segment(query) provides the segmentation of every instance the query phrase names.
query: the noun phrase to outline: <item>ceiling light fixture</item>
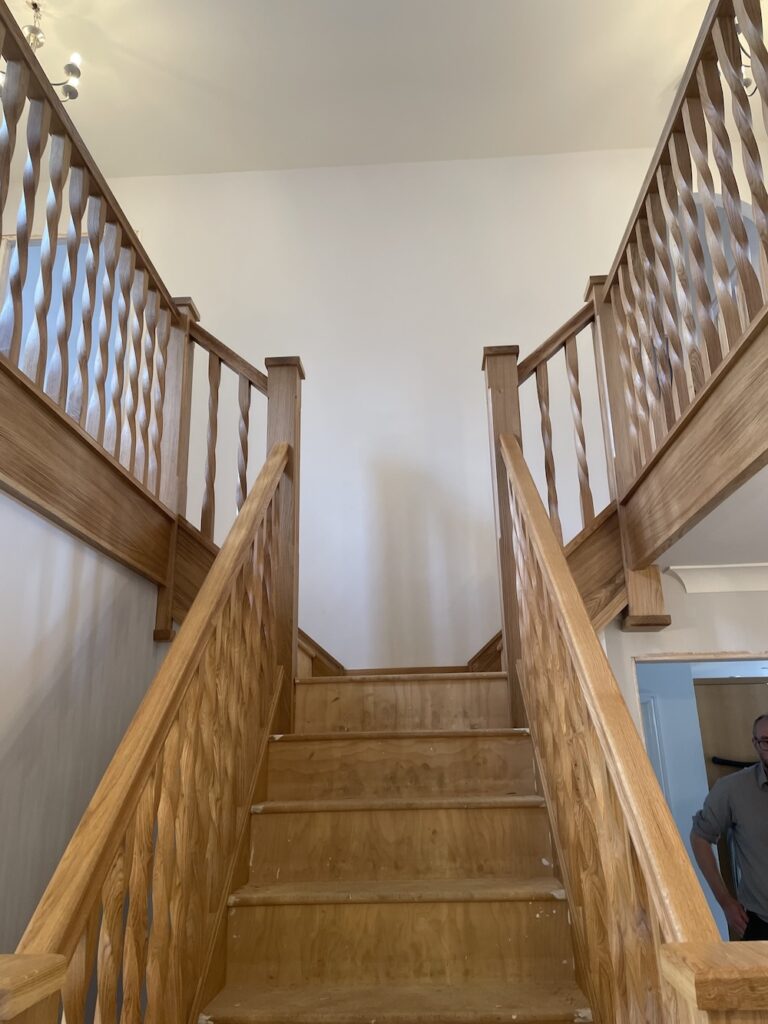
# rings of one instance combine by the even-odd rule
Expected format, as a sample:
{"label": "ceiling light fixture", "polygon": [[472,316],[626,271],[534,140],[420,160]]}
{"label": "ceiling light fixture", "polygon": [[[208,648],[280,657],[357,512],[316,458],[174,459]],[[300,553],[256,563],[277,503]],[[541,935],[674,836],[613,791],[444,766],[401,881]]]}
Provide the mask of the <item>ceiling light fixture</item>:
{"label": "ceiling light fixture", "polygon": [[[72,101],[78,98],[81,73],[81,65],[82,59],[79,53],[71,53],[69,60],[64,66],[65,79],[58,82],[50,82],[53,87],[61,90],[62,102]],[[26,4],[33,12],[33,23],[22,26],[22,32],[32,51],[36,53],[45,44],[46,36],[41,26],[43,7],[41,0],[26,0]],[[6,71],[0,71],[0,75],[4,78]]]}

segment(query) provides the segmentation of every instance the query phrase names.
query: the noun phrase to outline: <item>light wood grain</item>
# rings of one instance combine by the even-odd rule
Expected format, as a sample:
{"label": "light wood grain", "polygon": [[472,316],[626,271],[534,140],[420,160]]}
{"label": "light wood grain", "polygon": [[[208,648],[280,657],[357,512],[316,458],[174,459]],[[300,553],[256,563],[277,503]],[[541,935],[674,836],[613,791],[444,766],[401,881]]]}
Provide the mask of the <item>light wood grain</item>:
{"label": "light wood grain", "polygon": [[298,662],[299,530],[301,445],[301,394],[304,371],[299,357],[270,357],[265,360],[268,376],[267,448],[279,443],[288,443],[291,452],[279,503],[276,507],[275,542],[281,556],[273,582],[274,588],[277,658],[290,682],[282,693],[283,705],[278,714],[278,728],[289,732],[294,722],[294,694],[292,682],[297,676]]}
{"label": "light wood grain", "polygon": [[768,404],[765,399],[765,382],[768,378],[767,316],[763,313],[755,321],[738,348],[730,353],[670,433],[665,443],[622,500],[626,529],[627,552],[630,568],[643,568],[655,559],[679,537],[768,462]]}
{"label": "light wood grain", "polygon": [[[742,1011],[764,1011],[760,1014],[747,1014],[743,1019],[757,1022],[768,1017],[768,946],[764,943],[710,943],[693,941],[688,943],[663,945],[661,952],[661,964],[664,975],[686,998],[691,1005],[703,1010],[720,1012],[737,1010]],[[741,1019],[728,1015],[727,1020]]]}
{"label": "light wood grain", "polygon": [[495,1024],[570,1024],[591,1019],[584,996],[574,984],[551,981],[544,985],[539,981],[515,980],[514,984],[499,980],[452,985],[435,982],[390,983],[378,986],[349,985],[345,987],[329,985],[282,989],[251,984],[229,985],[205,1008],[212,1024],[369,1024],[372,1020],[384,1024],[477,1024],[491,1020]]}
{"label": "light wood grain", "polygon": [[281,987],[326,984],[375,984],[390,981],[411,981],[426,978],[441,983],[460,984],[482,979],[505,977],[512,985],[517,978],[567,981],[573,977],[573,961],[565,901],[533,899],[503,902],[381,902],[249,907],[236,906],[229,911],[227,981],[233,983],[254,982]]}
{"label": "light wood grain", "polygon": [[[599,643],[517,442],[505,436],[500,442],[509,477],[523,615],[523,692],[573,922],[578,976],[595,1010],[605,1020],[637,1018],[695,1020],[691,1015],[676,1017],[678,1000],[659,977],[657,962],[662,941],[717,940],[716,928],[628,710]],[[636,924],[641,919],[649,923],[639,931]]]}
{"label": "light wood grain", "polygon": [[253,815],[251,875],[252,884],[297,881],[351,881],[432,878],[476,878],[489,876],[540,877],[551,873],[553,860],[546,813],[542,800],[464,798],[457,807],[455,801],[388,803],[366,800],[363,805],[344,802],[344,808],[325,809],[316,801],[313,810],[286,810],[281,813],[260,813]]}
{"label": "light wood grain", "polygon": [[0,359],[0,486],[38,512],[93,546],[155,582],[165,583],[173,517],[71,420],[48,398],[39,394],[27,379]]}
{"label": "light wood grain", "polygon": [[398,795],[469,794],[526,794],[534,792],[533,759],[529,737],[522,731],[454,735],[450,733],[369,735],[362,734],[352,737],[312,738],[288,742],[275,738],[270,747],[268,797],[274,800]]}
{"label": "light wood grain", "polygon": [[430,679],[408,676],[392,681],[386,677],[370,677],[351,681],[354,677],[337,680],[323,678],[309,682],[299,682],[296,689],[296,732],[376,731],[395,728],[399,730],[428,729],[504,728],[511,725],[507,679],[504,674],[487,677],[451,677],[443,674]]}
{"label": "light wood grain", "polygon": [[501,666],[507,673],[512,725],[525,725],[525,720],[519,682],[515,676],[520,646],[515,577],[511,569],[512,535],[511,521],[506,503],[499,498],[504,494],[504,473],[498,439],[504,431],[521,438],[518,371],[517,362],[518,351],[516,347],[485,348],[482,365],[485,375],[491,461],[491,474],[493,493],[498,576],[499,581],[503,646],[501,654]]}
{"label": "light wood grain", "polygon": [[[96,948],[96,930],[102,887],[115,877],[117,858],[125,856],[127,836],[139,835],[151,845],[137,848],[134,839],[129,887],[133,884],[135,867],[138,890],[130,892],[139,916],[128,916],[131,989],[135,1005],[145,981],[152,1019],[174,1019],[194,1010],[195,993],[181,984],[189,956],[196,976],[205,969],[205,955],[215,922],[227,895],[226,886],[237,847],[238,821],[245,828],[258,765],[259,749],[265,745],[271,705],[277,701],[282,674],[278,672],[273,641],[270,569],[264,546],[270,544],[269,512],[288,460],[289,449],[283,444],[272,451],[195,601],[178,636],[110,764],[21,941],[20,952],[58,951],[69,959],[65,1003],[67,1021],[82,1019]],[[201,920],[202,936],[192,946],[185,926],[185,894],[201,880],[208,897]],[[210,812],[205,818],[207,835],[198,834],[199,804],[189,785],[197,748],[204,750],[199,764],[209,782]],[[147,887],[151,885],[153,912],[147,946],[144,931]],[[209,729],[217,721],[217,744],[200,745],[197,730]],[[156,819],[156,841],[151,842]],[[143,832],[134,831],[141,820]]]}

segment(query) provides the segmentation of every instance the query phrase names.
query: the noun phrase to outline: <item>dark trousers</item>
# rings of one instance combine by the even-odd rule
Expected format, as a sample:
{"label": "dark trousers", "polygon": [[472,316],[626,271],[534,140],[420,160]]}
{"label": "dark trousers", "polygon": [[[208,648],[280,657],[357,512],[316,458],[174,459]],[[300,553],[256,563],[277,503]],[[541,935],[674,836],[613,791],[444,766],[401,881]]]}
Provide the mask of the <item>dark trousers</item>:
{"label": "dark trousers", "polygon": [[749,921],[743,937],[743,941],[763,941],[768,940],[768,923],[751,911],[747,911]]}

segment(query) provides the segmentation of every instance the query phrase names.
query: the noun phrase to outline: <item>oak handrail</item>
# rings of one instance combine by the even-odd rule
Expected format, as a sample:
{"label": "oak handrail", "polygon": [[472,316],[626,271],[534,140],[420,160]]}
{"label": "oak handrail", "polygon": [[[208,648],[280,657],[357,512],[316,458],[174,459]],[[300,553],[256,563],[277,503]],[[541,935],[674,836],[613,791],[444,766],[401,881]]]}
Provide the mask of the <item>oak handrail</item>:
{"label": "oak handrail", "polygon": [[714,922],[648,758],[644,747],[569,569],[562,547],[558,542],[518,443],[513,437],[502,435],[501,448],[511,487],[523,512],[526,532],[536,546],[540,559],[539,564],[562,624],[563,637],[577,670],[582,693],[597,731],[606,764],[619,794],[629,827],[643,861],[644,873],[655,893],[659,914],[665,918],[669,941],[716,940],[718,935]]}
{"label": "oak handrail", "polygon": [[523,360],[519,363],[518,372],[518,385],[521,385],[536,372],[537,367],[546,362],[564,348],[569,339],[582,330],[594,321],[594,307],[592,302],[585,304],[548,338]]}
{"label": "oak handrail", "polygon": [[290,449],[285,443],[273,447],[263,468],[182,625],[178,635],[106,771],[49,884],[19,944],[18,953],[58,953],[71,960],[84,929],[93,899],[109,866],[147,778],[147,774],[164,743],[169,728],[190,682],[189,667],[203,650],[209,638],[211,622],[225,604],[229,582],[241,566],[289,461]]}
{"label": "oak handrail", "polygon": [[207,351],[215,355],[229,368],[239,375],[244,377],[261,393],[266,396],[268,380],[267,375],[260,371],[249,362],[222,342],[198,323],[192,323],[189,332],[191,338]]}

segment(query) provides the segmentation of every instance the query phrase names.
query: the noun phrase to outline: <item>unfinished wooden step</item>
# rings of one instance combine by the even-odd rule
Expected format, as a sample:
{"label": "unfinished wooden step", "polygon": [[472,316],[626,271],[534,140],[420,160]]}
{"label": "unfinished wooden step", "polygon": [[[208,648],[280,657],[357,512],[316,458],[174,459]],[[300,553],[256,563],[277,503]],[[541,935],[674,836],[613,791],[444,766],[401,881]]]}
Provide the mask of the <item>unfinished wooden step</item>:
{"label": "unfinished wooden step", "polygon": [[577,1024],[593,1020],[585,998],[574,982],[546,982],[517,981],[513,986],[504,979],[456,986],[433,983],[388,984],[383,986],[313,987],[265,990],[252,983],[228,984],[206,1008],[200,1021],[212,1024],[370,1024],[374,1021],[378,1024]]}
{"label": "unfinished wooden step", "polygon": [[499,729],[402,732],[378,732],[294,734],[271,737],[268,759],[268,798],[274,800],[421,795],[521,795],[535,793],[532,746],[528,729]]}
{"label": "unfinished wooden step", "polygon": [[484,876],[530,878],[551,874],[553,861],[547,815],[543,800],[539,796],[489,797],[291,801],[269,802],[253,808],[250,879],[255,885],[276,882],[382,880],[417,878],[480,878]]}
{"label": "unfinished wooden step", "polygon": [[492,729],[507,728],[511,725],[508,680],[504,673],[437,673],[364,676],[318,677],[310,680],[298,680],[296,686],[296,733]]}
{"label": "unfinished wooden step", "polygon": [[[293,886],[285,889],[280,902],[259,902],[256,894],[230,908],[228,918],[226,979],[230,983],[252,982],[283,987],[307,985],[380,984],[390,981],[438,981],[449,985],[505,977],[512,985],[516,979],[568,980],[573,978],[573,955],[567,905],[561,889],[541,887],[467,885],[463,879],[425,887],[424,899],[412,899],[415,887],[393,886],[388,894],[385,886],[357,885],[357,898],[343,899],[342,886],[334,892],[316,892],[313,902],[305,902],[309,893],[297,894]],[[319,900],[322,895],[333,895],[333,902]]]}

